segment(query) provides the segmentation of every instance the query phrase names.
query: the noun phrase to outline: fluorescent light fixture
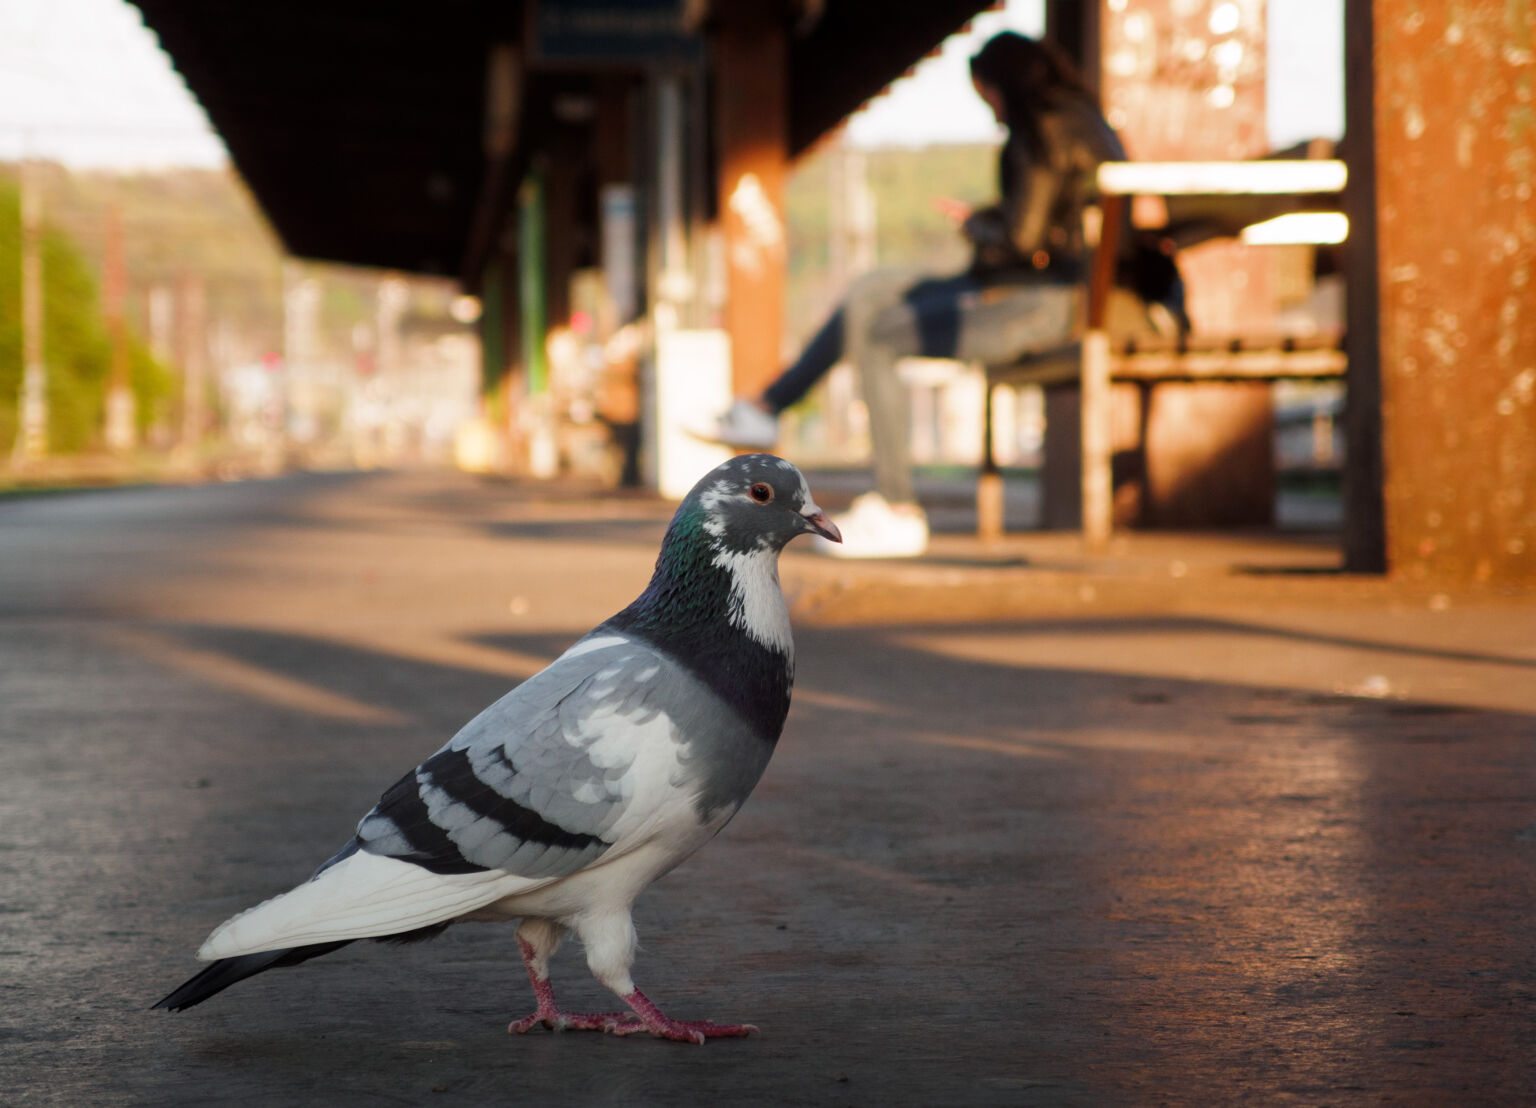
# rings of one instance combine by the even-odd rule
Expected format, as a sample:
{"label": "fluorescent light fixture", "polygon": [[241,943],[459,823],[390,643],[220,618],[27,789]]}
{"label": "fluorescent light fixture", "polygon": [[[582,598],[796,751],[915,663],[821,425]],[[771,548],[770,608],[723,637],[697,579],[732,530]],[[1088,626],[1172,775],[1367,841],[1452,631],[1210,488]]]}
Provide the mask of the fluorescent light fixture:
{"label": "fluorescent light fixture", "polygon": [[1250,245],[1327,244],[1341,244],[1347,237],[1349,224],[1346,216],[1339,212],[1298,212],[1285,214],[1244,228],[1240,236],[1242,243]]}
{"label": "fluorescent light fixture", "polygon": [[1096,178],[1101,191],[1120,195],[1241,195],[1245,194],[1298,195],[1341,192],[1347,180],[1347,167],[1343,161],[1330,159],[1295,159],[1216,162],[1107,162],[1100,165]]}

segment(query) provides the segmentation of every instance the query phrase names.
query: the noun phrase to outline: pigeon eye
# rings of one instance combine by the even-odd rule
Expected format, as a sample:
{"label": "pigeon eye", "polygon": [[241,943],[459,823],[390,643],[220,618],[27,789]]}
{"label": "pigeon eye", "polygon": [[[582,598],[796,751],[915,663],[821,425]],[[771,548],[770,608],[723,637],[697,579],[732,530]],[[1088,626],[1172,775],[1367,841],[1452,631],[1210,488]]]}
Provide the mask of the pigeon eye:
{"label": "pigeon eye", "polygon": [[759,504],[768,504],[774,499],[774,490],[768,483],[759,482],[752,485],[748,491],[750,497]]}

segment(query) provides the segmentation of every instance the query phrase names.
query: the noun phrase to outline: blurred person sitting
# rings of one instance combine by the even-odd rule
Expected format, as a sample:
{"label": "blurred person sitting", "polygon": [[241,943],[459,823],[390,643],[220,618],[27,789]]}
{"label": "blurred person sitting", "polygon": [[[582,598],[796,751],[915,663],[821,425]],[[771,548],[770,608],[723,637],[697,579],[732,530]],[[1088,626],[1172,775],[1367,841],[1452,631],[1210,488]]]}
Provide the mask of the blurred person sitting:
{"label": "blurred person sitting", "polygon": [[[740,399],[715,421],[704,437],[736,447],[769,449],[776,443],[778,414],[801,399],[830,368],[845,357],[856,365],[869,415],[875,487],[837,519],[845,544],[817,543],[821,552],[846,557],[920,556],[927,548],[928,524],[914,494],[909,453],[908,398],[895,368],[900,358],[918,356],[998,363],[1069,342],[1075,331],[1079,287],[1089,272],[1083,213],[1095,198],[1097,165],[1126,158],[1123,146],[1101,113],[1096,97],[1057,47],[1006,31],[990,39],[970,61],[973,86],[1008,132],[999,157],[1000,203],[973,211],[956,201],[941,202],[973,249],[973,263],[961,274],[938,278],[908,269],[880,269],[854,280],[843,302],[789,367],[754,400]],[[1118,279],[1147,303],[1163,303],[1183,327],[1182,287],[1172,257],[1126,233],[1120,241],[1130,243]]]}

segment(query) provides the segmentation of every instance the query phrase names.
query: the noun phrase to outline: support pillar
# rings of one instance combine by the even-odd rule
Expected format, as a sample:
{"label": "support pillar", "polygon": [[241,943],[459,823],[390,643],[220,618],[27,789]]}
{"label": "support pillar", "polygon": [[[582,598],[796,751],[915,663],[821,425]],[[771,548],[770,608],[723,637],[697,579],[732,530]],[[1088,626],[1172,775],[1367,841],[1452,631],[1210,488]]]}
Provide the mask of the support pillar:
{"label": "support pillar", "polygon": [[546,326],[550,328],[567,326],[571,312],[571,281],[577,267],[579,242],[578,227],[581,178],[588,152],[585,133],[568,126],[552,139],[548,160],[543,172],[543,211],[545,227],[546,292],[545,297]]}
{"label": "support pillar", "polygon": [[1345,145],[1341,151],[1350,171],[1343,204],[1350,226],[1345,250],[1346,302],[1345,462],[1343,476],[1344,568],[1353,573],[1383,573],[1386,569],[1381,404],[1380,335],[1375,147],[1373,39],[1371,0],[1345,0]]}
{"label": "support pillar", "polygon": [[1530,102],[1536,86],[1531,64],[1536,18],[1531,5],[1488,0],[1425,0],[1412,6],[1374,0],[1375,148],[1387,555],[1392,576],[1462,583],[1536,583],[1536,312],[1531,311],[1536,264],[1536,138]]}
{"label": "support pillar", "polygon": [[781,355],[786,257],[784,190],[787,167],[787,27],[783,5],[775,0],[744,1],[719,6],[718,21],[710,30],[715,81],[715,130],[718,159],[717,195],[719,215],[725,239],[728,285],[725,324],[731,340],[734,391],[739,395],[757,395],[779,373]]}

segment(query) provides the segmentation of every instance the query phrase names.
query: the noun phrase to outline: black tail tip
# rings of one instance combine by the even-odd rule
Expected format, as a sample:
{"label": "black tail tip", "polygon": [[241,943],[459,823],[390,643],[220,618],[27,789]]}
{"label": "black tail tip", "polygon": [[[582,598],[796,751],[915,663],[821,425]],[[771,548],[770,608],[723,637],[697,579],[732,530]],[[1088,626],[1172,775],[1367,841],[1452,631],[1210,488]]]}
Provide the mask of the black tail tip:
{"label": "black tail tip", "polygon": [[291,951],[281,950],[214,961],[152,1006],[150,1010],[182,1011],[198,1004],[237,982],[280,963]]}
{"label": "black tail tip", "polygon": [[160,1010],[175,1012],[183,1011],[207,999],[227,985],[211,988],[206,987],[195,978],[181,986],[149,1007],[149,1011]]}
{"label": "black tail tip", "polygon": [[153,1005],[149,1010],[181,1011],[196,1005],[240,981],[272,968],[296,965],[348,945],[352,939],[262,952],[213,961],[171,993]]}

